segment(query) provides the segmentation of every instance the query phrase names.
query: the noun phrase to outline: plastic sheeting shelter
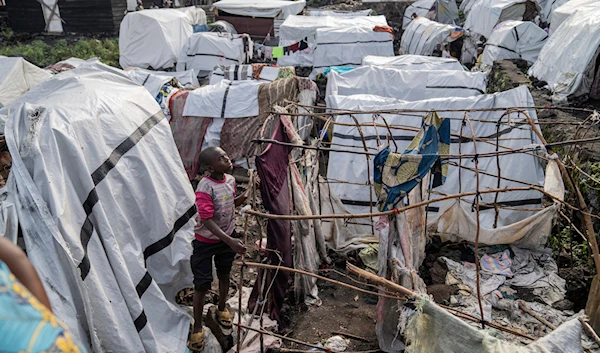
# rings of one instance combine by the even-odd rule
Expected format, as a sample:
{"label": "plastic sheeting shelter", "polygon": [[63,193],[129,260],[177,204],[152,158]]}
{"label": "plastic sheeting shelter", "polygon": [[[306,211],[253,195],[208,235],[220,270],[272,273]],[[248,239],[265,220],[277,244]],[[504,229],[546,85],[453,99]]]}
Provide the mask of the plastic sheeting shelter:
{"label": "plastic sheeting shelter", "polygon": [[369,16],[374,12],[370,9],[354,11],[340,11],[334,10],[312,9],[307,9],[306,14],[309,16],[315,16],[319,17],[324,16],[350,17]]}
{"label": "plastic sheeting shelter", "polygon": [[[502,93],[461,98],[450,98],[432,99],[410,102],[370,95],[328,96],[328,107],[335,109],[372,111],[406,109],[432,110],[445,109],[507,108],[533,105],[533,99],[527,87],[520,87]],[[452,118],[450,154],[467,154],[474,153],[473,141],[462,142],[456,136],[474,136],[480,138],[488,138],[499,132],[501,149],[516,149],[541,142],[526,124],[517,129],[511,127],[513,123],[526,120],[524,115],[511,114],[510,119],[500,111],[474,111],[469,113],[475,131],[461,125],[465,111],[445,112],[445,118]],[[340,152],[331,152],[327,174],[327,179],[351,183],[332,183],[329,187],[351,213],[369,213],[371,200],[377,199],[368,183],[367,165],[363,156]],[[440,233],[451,233],[453,237],[465,239],[475,235],[469,231],[455,231],[452,224],[465,225],[466,221],[473,223],[472,214],[460,207],[470,209],[474,197],[463,197],[464,203],[453,200],[432,203],[429,208],[429,224],[440,224]],[[503,175],[509,175],[513,179],[532,185],[544,185],[544,173],[540,160],[531,155],[522,153],[502,155],[498,158]],[[499,209],[498,227],[507,227],[536,214],[535,211],[518,210],[518,207],[540,207],[542,195],[536,190],[498,194],[499,204],[510,204],[515,208]],[[474,160],[463,158],[461,164],[471,170],[450,165],[445,184],[432,190],[431,199],[435,199],[444,194],[456,194],[475,190]],[[363,142],[351,116],[338,116],[337,121],[351,126],[335,125],[332,143],[344,145],[344,149],[364,151]],[[480,175],[480,189],[497,188],[498,162],[495,158],[480,159],[479,168],[486,173]],[[388,125],[420,128],[422,122],[412,113],[383,114]],[[388,133],[386,129],[363,126],[362,133],[369,149],[377,148],[377,135],[384,142]],[[539,245],[550,232],[551,222],[543,231],[533,234],[523,231],[518,234],[525,243]],[[404,151],[414,136],[414,132],[402,130],[392,130],[399,152]],[[481,228],[493,229],[495,211],[493,207],[481,210]],[[496,151],[496,143],[477,141],[477,152]],[[486,244],[498,241],[505,241],[513,235],[511,243],[516,240],[514,230],[504,232],[502,239],[486,239]],[[372,114],[353,114],[359,122],[374,122]],[[494,194],[482,194],[481,204],[491,204],[495,203]],[[522,187],[521,183],[501,180],[501,187]],[[500,120],[502,124],[478,122],[479,119],[496,121]],[[535,120],[535,109],[527,112]],[[375,117],[376,123],[384,124],[383,119]]]}
{"label": "plastic sheeting shelter", "polygon": [[384,32],[375,32],[372,28],[364,27],[346,27],[342,28],[323,28],[317,30],[316,39],[316,47],[314,51],[314,60],[313,65],[314,69],[312,77],[328,68],[333,66],[342,67],[353,67],[360,66],[363,58],[370,55],[381,56],[394,56],[394,50],[393,37],[390,33]]}
{"label": "plastic sheeting shelter", "polygon": [[406,29],[408,25],[412,22],[412,15],[413,13],[421,17],[425,17],[433,21],[445,24],[457,24],[459,20],[458,9],[455,0],[417,0],[406,8],[403,19],[403,24],[402,28]]}
{"label": "plastic sheeting shelter", "polygon": [[544,22],[548,23],[550,20],[554,11],[561,6],[565,4],[571,0],[539,0],[538,2],[541,8],[540,17],[540,19]]}
{"label": "plastic sheeting shelter", "polygon": [[37,270],[47,292],[55,314],[85,346],[96,352],[185,352],[191,318],[174,303],[176,292],[192,284],[189,260],[196,211],[194,193],[188,181],[168,124],[155,100],[144,87],[134,84],[120,71],[86,65],[77,69],[62,73],[36,87],[12,103],[5,134],[13,162],[7,188],[18,202],[18,216],[29,258]]}
{"label": "plastic sheeting shelter", "polygon": [[368,56],[363,58],[362,65],[380,66],[385,67],[391,67],[404,70],[452,70],[463,71],[465,70],[458,60],[451,58],[446,58],[416,55],[399,55],[401,56],[388,57]]}
{"label": "plastic sheeting shelter", "polygon": [[[464,27],[472,35],[480,35],[489,38],[495,26],[500,23],[509,20],[522,20],[526,10],[526,2],[531,0],[478,0],[473,6],[467,17]],[[539,4],[534,0],[535,4],[539,10]]]}
{"label": "plastic sheeting shelter", "polygon": [[296,15],[302,12],[306,4],[305,0],[292,1],[290,0],[220,0],[212,5],[214,8],[227,13],[240,16],[268,18],[285,19],[291,15]]}
{"label": "plastic sheeting shelter", "polygon": [[456,27],[435,22],[423,17],[419,17],[411,22],[406,29],[402,36],[401,43],[401,54],[411,54],[428,56],[431,55],[439,44],[441,50],[445,44],[453,41],[462,36],[463,31],[456,31]]}
{"label": "plastic sheeting shelter", "polygon": [[[280,46],[289,46],[302,40],[306,40],[309,48],[278,58],[278,66],[293,66],[312,67],[314,62],[314,52],[317,45],[316,40],[317,30],[327,28],[333,29],[356,28],[363,28],[371,30],[376,26],[388,26],[385,16],[363,16],[357,17],[319,16],[290,16],[280,25],[279,32]],[[348,31],[349,35],[340,37],[340,41],[345,42],[353,42],[352,33]]]}
{"label": "plastic sheeting shelter", "polygon": [[252,43],[247,35],[234,35],[227,33],[209,33],[196,33],[188,38],[180,52],[176,68],[179,71],[194,70],[200,78],[209,75],[218,65],[225,65],[242,64],[248,61],[252,56]]}
{"label": "plastic sheeting shelter", "polygon": [[156,70],[174,68],[178,56],[187,39],[194,33],[194,26],[206,25],[206,16],[204,10],[194,7],[189,8],[146,10],[128,13],[121,23],[119,35],[120,64],[122,68],[134,67],[151,68]]}
{"label": "plastic sheeting shelter", "polygon": [[137,68],[130,70],[126,70],[125,72],[133,81],[146,87],[153,97],[157,97],[156,96],[163,85],[175,78],[182,87],[189,88],[199,87],[198,79],[195,70],[166,72],[164,71],[154,71]]}
{"label": "plastic sheeting shelter", "polygon": [[0,56],[0,108],[7,105],[20,96],[32,88],[53,76],[46,71],[39,68],[20,57],[8,57]]}
{"label": "plastic sheeting shelter", "polygon": [[550,20],[549,34],[554,33],[559,26],[568,18],[575,13],[579,11],[587,11],[592,9],[600,4],[600,0],[571,0],[563,5],[557,8],[553,11]]}
{"label": "plastic sheeting shelter", "polygon": [[370,94],[384,97],[395,98],[407,101],[415,101],[434,98],[442,98],[451,96],[458,97],[469,97],[486,93],[486,74],[480,72],[474,73],[463,71],[433,71],[417,70],[407,71],[394,68],[387,68],[372,66],[365,66],[340,74],[333,71],[328,74],[327,89],[326,96],[348,96],[360,94]]}
{"label": "plastic sheeting shelter", "polygon": [[538,56],[548,37],[547,33],[533,22],[511,21],[506,21],[497,26],[485,45],[482,58],[482,64],[491,66],[494,61],[508,59],[522,59],[527,61],[531,65],[537,60]]}
{"label": "plastic sheeting shelter", "polygon": [[529,71],[529,75],[546,82],[553,93],[553,101],[564,102],[569,97],[575,97],[588,94],[599,69],[597,65],[597,59],[600,52],[600,5],[591,10],[580,11],[563,22],[550,37],[540,53],[538,59]]}

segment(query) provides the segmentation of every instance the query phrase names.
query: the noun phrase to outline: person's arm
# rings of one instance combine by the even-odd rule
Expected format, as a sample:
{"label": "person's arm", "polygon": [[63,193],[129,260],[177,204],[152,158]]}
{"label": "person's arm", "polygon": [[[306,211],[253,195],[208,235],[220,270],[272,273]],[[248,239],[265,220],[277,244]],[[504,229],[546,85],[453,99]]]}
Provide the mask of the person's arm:
{"label": "person's arm", "polygon": [[4,262],[20,283],[28,289],[31,294],[35,297],[45,306],[51,311],[52,311],[49,300],[42,283],[35,269],[25,254],[21,249],[6,238],[0,235],[0,260]]}
{"label": "person's arm", "polygon": [[214,235],[218,238],[225,243],[230,246],[233,251],[239,254],[242,254],[246,252],[246,248],[242,241],[238,239],[233,238],[224,232],[212,219],[202,220],[203,225]]}
{"label": "person's arm", "polygon": [[235,199],[235,206],[236,208],[240,206],[247,200],[250,189],[247,189],[244,193]]}

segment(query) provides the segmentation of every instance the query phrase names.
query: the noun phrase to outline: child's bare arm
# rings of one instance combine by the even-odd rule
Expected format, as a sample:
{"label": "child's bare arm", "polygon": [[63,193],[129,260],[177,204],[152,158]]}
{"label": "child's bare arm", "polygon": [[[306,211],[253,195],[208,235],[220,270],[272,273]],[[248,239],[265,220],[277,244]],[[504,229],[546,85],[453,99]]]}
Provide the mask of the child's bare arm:
{"label": "child's bare arm", "polygon": [[246,252],[246,248],[242,241],[238,239],[233,238],[227,234],[211,219],[207,219],[202,221],[204,225],[210,232],[232,248],[233,251],[239,254],[242,254]]}
{"label": "child's bare arm", "polygon": [[235,199],[235,207],[239,207],[240,206],[247,200],[249,193],[250,189],[248,189],[241,195]]}
{"label": "child's bare arm", "polygon": [[44,305],[51,311],[50,303],[41,281],[35,269],[24,252],[10,241],[2,236],[0,236],[0,260],[4,262],[17,279]]}

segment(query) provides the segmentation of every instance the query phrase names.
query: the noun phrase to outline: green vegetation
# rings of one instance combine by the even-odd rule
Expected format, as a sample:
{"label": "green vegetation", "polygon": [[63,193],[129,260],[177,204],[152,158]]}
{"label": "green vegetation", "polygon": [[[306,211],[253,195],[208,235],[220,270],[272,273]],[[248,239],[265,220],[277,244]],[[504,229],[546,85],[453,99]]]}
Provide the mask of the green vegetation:
{"label": "green vegetation", "polygon": [[[40,67],[44,67],[72,57],[83,59],[98,58],[104,63],[112,66],[119,67],[119,54],[118,39],[83,39],[70,43],[63,39],[56,41],[52,46],[40,40],[35,40],[25,44],[18,43],[13,45],[2,45],[0,48],[0,55],[7,56],[19,56]],[[10,33],[2,33],[5,37],[10,35]]]}

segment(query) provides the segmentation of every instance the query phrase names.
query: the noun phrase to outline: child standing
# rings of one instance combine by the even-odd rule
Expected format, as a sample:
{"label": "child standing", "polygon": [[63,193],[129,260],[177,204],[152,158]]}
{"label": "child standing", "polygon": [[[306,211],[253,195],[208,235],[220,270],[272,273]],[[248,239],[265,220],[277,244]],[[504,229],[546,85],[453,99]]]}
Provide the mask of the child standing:
{"label": "child standing", "polygon": [[209,175],[205,176],[199,183],[196,190],[196,202],[198,210],[199,221],[195,229],[195,240],[193,240],[193,253],[191,259],[191,265],[194,278],[194,286],[195,290],[193,302],[194,312],[194,326],[188,347],[191,351],[202,351],[204,347],[204,334],[202,322],[202,317],[206,291],[210,289],[212,282],[212,263],[214,259],[219,285],[218,322],[225,327],[232,327],[231,317],[226,307],[226,301],[229,288],[229,280],[232,263],[236,253],[241,254],[245,253],[246,249],[242,241],[235,236],[235,208],[245,202],[246,194],[236,198],[236,183],[234,178],[231,174],[232,164],[228,156],[220,147],[208,147],[201,152],[199,158],[200,165]]}

